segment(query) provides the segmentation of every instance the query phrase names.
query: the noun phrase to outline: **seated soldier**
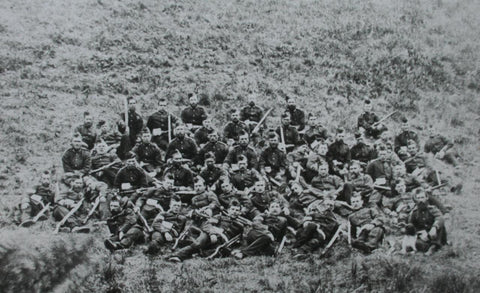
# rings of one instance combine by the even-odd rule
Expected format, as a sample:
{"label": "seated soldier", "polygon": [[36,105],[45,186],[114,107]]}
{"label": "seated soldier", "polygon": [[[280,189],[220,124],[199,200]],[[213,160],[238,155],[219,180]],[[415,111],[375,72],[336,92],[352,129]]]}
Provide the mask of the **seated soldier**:
{"label": "seated soldier", "polygon": [[161,247],[165,245],[166,243],[171,242],[180,235],[180,233],[184,230],[187,219],[185,215],[183,215],[181,211],[182,205],[181,199],[177,196],[173,196],[170,201],[169,205],[169,209],[165,212],[160,212],[155,218],[152,224],[153,234],[152,232],[151,241],[145,253],[151,254],[155,254],[159,252]]}
{"label": "seated soldier", "polygon": [[200,166],[204,165],[205,155],[210,152],[214,153],[215,159],[215,164],[222,164],[224,161],[229,151],[228,146],[224,143],[218,140],[218,132],[214,131],[208,135],[208,141],[199,151],[196,160],[196,165],[200,165]]}
{"label": "seated soldier", "polygon": [[350,163],[351,157],[350,149],[344,141],[345,137],[345,130],[342,128],[338,128],[336,133],[335,140],[328,148],[328,151],[326,155],[327,159],[331,164],[333,174],[341,176],[346,172],[341,170],[344,169]]}
{"label": "seated soldier", "polygon": [[318,167],[318,175],[313,178],[311,182],[311,188],[304,182],[300,180],[304,188],[309,188],[309,190],[321,197],[326,196],[324,195],[330,194],[337,197],[343,189],[344,184],[343,180],[339,177],[335,175],[329,175],[329,168],[327,164],[323,164]]}
{"label": "seated soldier", "polygon": [[356,143],[350,150],[352,160],[356,160],[362,163],[362,167],[366,167],[369,161],[375,159],[377,154],[373,148],[365,143],[365,140],[361,133],[355,133]]}
{"label": "seated soldier", "polygon": [[201,127],[204,120],[207,119],[207,115],[203,107],[198,106],[198,99],[196,94],[191,93],[189,96],[189,106],[182,110],[181,115],[182,122],[186,125],[188,129],[193,131]]}
{"label": "seated soldier", "polygon": [[83,141],[86,145],[89,150],[92,150],[94,146],[97,136],[96,132],[93,126],[93,119],[91,115],[87,110],[85,113],[84,111],[84,122],[83,124],[76,127],[74,133],[77,133],[81,135]]}
{"label": "seated soldier", "polygon": [[[27,191],[28,197],[22,200],[22,202],[20,205],[20,209],[16,212],[20,213],[16,216],[17,223],[21,224],[35,217],[38,213],[44,209],[47,204],[53,206],[55,197],[55,189],[51,182],[51,175],[49,171],[44,171],[41,175],[39,184],[35,186],[32,190]],[[40,219],[45,220],[48,214],[48,209],[43,212],[45,216]]]}
{"label": "seated soldier", "polygon": [[237,162],[238,164],[238,170],[235,170],[230,173],[230,180],[234,187],[239,190],[243,191],[245,188],[249,188],[253,186],[254,182],[261,179],[261,175],[254,169],[247,169],[248,163],[246,156],[240,156]]}
{"label": "seated soldier", "polygon": [[108,152],[108,145],[104,142],[100,142],[96,144],[96,145],[91,158],[92,169],[94,169],[89,173],[97,179],[106,183],[110,186],[113,186],[116,175],[121,165],[121,161],[115,153]]}
{"label": "seated soldier", "polygon": [[359,193],[355,193],[351,199],[351,205],[354,211],[348,218],[351,227],[352,247],[356,248],[367,254],[371,253],[375,249],[379,247],[382,241],[384,234],[384,227],[383,229],[384,220],[377,208],[371,207],[363,207],[363,201],[361,196]]}
{"label": "seated soldier", "polygon": [[238,164],[239,158],[241,155],[247,159],[248,165],[247,164],[248,169],[257,168],[258,162],[258,156],[254,148],[249,145],[249,136],[247,132],[242,132],[239,137],[238,145],[234,146],[228,153],[224,161],[225,169],[232,167],[232,169],[234,164]]}
{"label": "seated soldier", "polygon": [[384,186],[389,186],[393,179],[393,167],[392,163],[388,158],[388,153],[386,147],[382,145],[378,150],[378,158],[372,161],[367,165],[366,172],[374,181],[375,185]]}
{"label": "seated soldier", "polygon": [[213,153],[207,153],[205,156],[205,166],[200,172],[199,176],[203,178],[205,181],[206,185],[210,188],[214,188],[214,187],[218,181],[222,176],[227,176],[227,172],[223,169],[219,167],[215,166],[215,157]]}
{"label": "seated soldier", "polygon": [[244,132],[248,132],[249,131],[248,127],[244,122],[240,121],[240,114],[238,110],[234,109],[231,113],[231,121],[225,125],[223,135],[224,133],[224,140],[226,140],[228,145],[232,146],[234,142],[238,142],[240,134]]}
{"label": "seated soldier", "polygon": [[197,151],[197,146],[193,139],[186,136],[187,129],[184,125],[180,125],[175,128],[175,137],[172,141],[168,146],[165,156],[165,161],[171,158],[175,152],[179,151],[183,158],[193,161],[196,158],[198,150]]}
{"label": "seated soldier", "polygon": [[420,174],[425,170],[426,164],[426,159],[423,153],[419,152],[418,151],[418,147],[416,143],[412,140],[413,141],[409,141],[407,148],[409,156],[409,158],[404,161],[407,173]]}
{"label": "seated soldier", "polygon": [[209,142],[209,135],[217,131],[214,128],[212,120],[207,118],[202,122],[203,126],[197,129],[194,133],[194,139],[198,147],[201,148],[208,142]]}
{"label": "seated soldier", "polygon": [[134,211],[136,209],[131,201],[127,201],[123,203],[121,199],[115,197],[110,200],[110,209],[111,217],[106,221],[111,234],[109,238],[104,241],[105,247],[111,251],[129,248],[135,243],[139,243],[144,241],[144,237],[143,230],[138,223],[138,213]]}
{"label": "seated soldier", "polygon": [[275,241],[280,242],[285,235],[287,228],[287,219],[280,215],[283,209],[281,203],[277,201],[270,202],[270,204],[268,209],[265,214],[258,215],[253,219],[252,228],[248,233],[246,237],[247,247],[232,252],[233,256],[240,259],[247,256],[268,255],[274,255],[275,251],[274,245]]}
{"label": "seated soldier", "polygon": [[[52,213],[53,218],[57,221],[62,221],[62,220],[80,201],[84,199],[84,183],[82,178],[77,178],[72,182],[71,187],[67,192],[61,193]],[[88,228],[82,226],[81,215],[87,214],[86,202],[83,201],[82,204],[77,211],[66,220],[63,226],[59,231],[64,232],[89,232]]]}
{"label": "seated soldier", "polygon": [[373,203],[376,199],[370,198],[372,194],[373,190],[373,180],[368,174],[364,174],[361,167],[359,163],[353,160],[349,167],[349,173],[345,176],[346,180],[343,190],[337,198],[337,200],[341,200],[347,202],[349,205],[351,202],[351,195],[355,192],[360,192],[363,198],[372,200]]}
{"label": "seated soldier", "polygon": [[122,136],[117,130],[112,130],[110,125],[104,120],[100,120],[97,125],[99,131],[97,135],[97,139],[96,143],[105,142],[108,145],[107,152],[111,152],[116,153],[119,158],[124,158],[124,154],[120,153],[122,143],[130,145],[129,138],[126,134]]}
{"label": "seated soldier", "polygon": [[298,131],[302,131],[305,127],[305,114],[303,110],[297,108],[295,100],[293,97],[287,97],[287,108],[285,112],[289,114],[291,121],[291,125],[295,127]]}
{"label": "seated soldier", "polygon": [[286,169],[287,165],[285,152],[279,149],[279,143],[278,138],[276,134],[273,133],[269,135],[269,145],[266,149],[262,151],[259,161],[259,169],[262,176],[268,176],[274,178],[278,181],[284,180],[282,178],[285,174]]}
{"label": "seated soldier", "polygon": [[192,171],[188,168],[182,165],[183,159],[181,153],[177,151],[177,152],[173,153],[172,157],[166,168],[165,168],[163,176],[165,177],[169,176],[174,179],[174,186],[180,187],[184,187],[184,189],[193,188],[193,182],[194,176]]}
{"label": "seated soldier", "polygon": [[296,233],[296,240],[292,247],[297,251],[293,254],[299,255],[313,252],[327,243],[335,233],[339,225],[333,212],[334,203],[330,200],[326,200],[320,204],[320,202],[310,205],[302,222],[300,227]]}
{"label": "seated soldier", "polygon": [[217,213],[220,208],[220,204],[216,195],[212,192],[206,189],[205,181],[200,177],[196,177],[194,184],[194,190],[196,193],[191,200],[191,208],[196,209],[209,208],[212,212]]}
{"label": "seated soldier", "polygon": [[297,128],[291,125],[291,116],[287,113],[283,113],[281,116],[281,125],[275,131],[280,138],[282,144],[281,144],[280,148],[284,149],[287,153],[293,150],[297,146],[304,142],[300,140],[299,135]]}
{"label": "seated soldier", "polygon": [[256,216],[267,211],[272,201],[278,201],[283,205],[288,203],[277,191],[271,190],[266,190],[266,184],[264,180],[260,179],[261,180],[256,181],[251,192],[250,192],[248,196],[250,199],[252,204],[252,208],[247,214],[247,218],[252,219]]}
{"label": "seated soldier", "polygon": [[317,143],[324,141],[327,137],[328,131],[327,133],[327,129],[322,126],[319,121],[317,116],[316,116],[311,113],[308,116],[308,124],[304,130],[303,129],[303,133],[302,138],[307,145],[312,147],[313,148],[312,144]]}
{"label": "seated soldier", "polygon": [[319,200],[323,200],[323,197],[318,194],[313,192],[310,190],[303,187],[301,183],[292,180],[291,185],[291,192],[288,194],[286,199],[288,200],[290,207],[292,211],[292,215],[296,216],[297,215],[304,215],[304,211],[308,208],[308,206],[315,202]]}
{"label": "seated soldier", "polygon": [[318,168],[320,165],[327,164],[329,167],[329,169],[333,169],[331,162],[327,159],[326,155],[328,151],[328,145],[324,142],[320,142],[314,149],[314,151],[309,153],[307,157],[307,168],[303,174],[304,179],[307,183],[311,183],[311,181],[318,173]]}
{"label": "seated soldier", "polygon": [[358,117],[357,122],[357,126],[360,131],[365,133],[366,136],[375,139],[379,137],[381,133],[387,130],[386,126],[379,122],[379,118],[376,114],[372,112],[373,105],[370,99],[365,99],[364,104],[364,112]]}
{"label": "seated soldier", "polygon": [[[168,132],[170,128],[170,138],[174,137],[173,136],[173,129],[177,122],[177,117],[174,115],[168,112],[167,105],[167,99],[163,98],[159,98],[158,105],[158,110],[149,117],[147,121],[147,127],[150,131],[152,135],[151,141],[157,145],[161,150],[165,151],[169,143],[169,134]],[[170,126],[169,123],[169,116],[170,118]]]}
{"label": "seated soldier", "polygon": [[128,108],[128,125],[125,125],[125,112],[120,113],[120,118],[117,122],[118,130],[122,135],[127,135],[130,139],[126,141],[119,147],[118,153],[119,157],[123,159],[123,155],[129,152],[137,142],[137,139],[141,132],[144,126],[143,118],[136,112],[137,100],[132,97],[127,98]]}
{"label": "seated soldier", "polygon": [[394,143],[394,149],[397,154],[402,146],[406,147],[408,146],[408,142],[409,140],[413,140],[418,146],[419,144],[419,140],[418,136],[414,131],[410,130],[410,127],[407,119],[403,117],[402,121],[402,125],[401,128],[402,132],[398,134],[395,138]]}
{"label": "seated soldier", "polygon": [[131,152],[135,155],[137,161],[144,170],[146,170],[151,177],[155,177],[161,172],[161,168],[163,164],[162,158],[162,154],[159,147],[151,141],[151,135],[148,129],[146,127],[142,132],[141,137],[141,141],[135,145]]}
{"label": "seated soldier", "polygon": [[413,227],[417,234],[416,249],[419,251],[426,252],[426,254],[430,254],[437,250],[447,243],[447,235],[442,214],[439,209],[434,206],[428,204],[428,198],[425,192],[422,188],[419,188],[414,191],[414,199],[416,203],[416,206],[411,213],[408,220],[409,225]]}
{"label": "seated soldier", "polygon": [[71,146],[68,150],[66,150],[62,157],[62,162],[64,171],[63,182],[69,187],[72,179],[88,175],[91,168],[91,158],[90,153],[87,149],[83,148],[83,143],[81,137],[78,135],[74,135],[72,139]]}
{"label": "seated soldier", "polygon": [[138,166],[135,158],[132,156],[126,160],[125,167],[121,168],[118,172],[115,178],[114,186],[122,191],[141,188],[142,187],[147,187],[149,184],[145,171]]}
{"label": "seated soldier", "polygon": [[454,142],[448,139],[444,136],[440,134],[436,134],[433,126],[430,126],[429,133],[429,137],[424,146],[424,153],[432,153],[435,157],[448,163],[456,167],[458,163],[457,160],[458,154],[454,148]]}
{"label": "seated soldier", "polygon": [[220,186],[221,190],[218,196],[218,199],[223,209],[227,209],[229,205],[232,200],[236,200],[240,202],[242,207],[241,214],[242,215],[246,216],[247,212],[252,209],[252,203],[246,192],[237,190],[227,178],[222,181]]}

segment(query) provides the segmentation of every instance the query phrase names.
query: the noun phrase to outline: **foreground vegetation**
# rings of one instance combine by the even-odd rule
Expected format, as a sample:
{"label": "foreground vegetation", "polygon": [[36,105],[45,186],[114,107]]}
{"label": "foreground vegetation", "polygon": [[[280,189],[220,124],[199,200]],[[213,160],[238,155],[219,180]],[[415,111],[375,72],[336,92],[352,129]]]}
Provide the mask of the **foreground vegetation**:
{"label": "foreground vegetation", "polygon": [[[479,187],[478,134],[480,75],[480,20],[477,16],[480,4],[475,0],[395,1],[391,0],[289,1],[172,1],[87,0],[43,1],[10,0],[0,3],[0,102],[0,131],[2,141],[0,175],[1,197],[0,292],[143,292],[170,291],[267,291],[330,292],[345,291],[370,292],[477,292],[479,287],[480,236],[477,191]],[[88,235],[52,236],[50,224],[28,229],[17,229],[8,214],[42,169],[56,167],[60,173],[60,156],[65,149],[72,129],[80,121],[83,111],[89,110],[99,117],[113,120],[116,112],[120,112],[122,96],[138,96],[144,116],[154,113],[154,94],[168,97],[177,114],[186,102],[186,93],[195,90],[220,126],[228,109],[240,106],[251,91],[262,96],[258,103],[264,107],[276,106],[275,118],[284,104],[284,95],[299,95],[301,107],[319,113],[330,131],[338,124],[352,130],[363,96],[375,98],[380,114],[396,109],[403,110],[422,134],[425,125],[432,124],[456,141],[463,159],[463,166],[458,172],[464,183],[463,195],[447,197],[454,209],[447,222],[451,245],[429,259],[421,255],[406,257],[390,256],[382,251],[365,258],[341,243],[325,258],[314,257],[305,261],[292,261],[288,249],[279,259],[253,258],[240,261],[229,259],[212,261],[193,260],[180,264],[168,264],[159,259],[148,259],[137,250],[113,258],[102,246],[102,230]],[[278,123],[273,117],[268,124]]]}

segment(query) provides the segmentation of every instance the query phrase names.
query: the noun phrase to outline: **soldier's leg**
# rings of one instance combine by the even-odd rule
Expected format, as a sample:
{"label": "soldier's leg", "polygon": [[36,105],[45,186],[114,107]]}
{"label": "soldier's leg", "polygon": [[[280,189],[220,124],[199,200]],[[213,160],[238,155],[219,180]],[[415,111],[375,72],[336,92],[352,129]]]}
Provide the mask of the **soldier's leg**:
{"label": "soldier's leg", "polygon": [[128,230],[120,241],[121,245],[125,248],[127,248],[131,246],[135,243],[140,242],[144,237],[143,231],[141,228],[134,226]]}
{"label": "soldier's leg", "polygon": [[383,239],[384,234],[384,230],[383,229],[379,227],[376,227],[369,231],[366,243],[369,247],[373,250],[379,247]]}
{"label": "soldier's leg", "polygon": [[298,248],[303,246],[304,245],[310,240],[311,240],[316,231],[316,225],[312,223],[308,223],[306,227],[301,227],[297,232],[296,236],[296,240],[293,246],[294,248]]}
{"label": "soldier's leg", "polygon": [[249,243],[249,245],[245,248],[241,250],[242,254],[245,256],[249,256],[262,255],[269,254],[273,243],[270,237],[267,236],[267,235],[255,232],[252,233],[252,232],[247,235],[247,243]]}
{"label": "soldier's leg", "polygon": [[202,231],[201,231],[199,236],[193,241],[193,243],[183,248],[173,255],[181,260],[184,260],[191,257],[193,253],[197,252],[208,245],[210,241],[210,238],[208,234]]}

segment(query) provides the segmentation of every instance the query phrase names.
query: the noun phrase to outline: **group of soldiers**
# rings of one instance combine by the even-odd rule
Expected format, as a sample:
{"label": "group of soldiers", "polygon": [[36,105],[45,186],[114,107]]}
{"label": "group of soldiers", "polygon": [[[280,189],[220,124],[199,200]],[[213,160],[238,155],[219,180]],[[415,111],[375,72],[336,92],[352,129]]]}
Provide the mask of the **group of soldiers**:
{"label": "group of soldiers", "polygon": [[268,127],[266,119],[273,109],[265,111],[255,104],[256,98],[252,96],[244,108],[233,110],[220,133],[194,93],[190,94],[188,105],[178,117],[169,111],[166,99],[158,98],[158,110],[145,119],[138,113],[136,99],[131,97],[126,100],[124,112],[119,115],[116,126],[85,112],[83,124],[75,128],[70,147],[62,156],[63,174],[55,183],[51,171],[42,172],[39,182],[20,203],[15,218],[21,226],[30,226],[50,215],[57,221],[55,232],[90,232],[94,226],[106,224],[110,232],[104,243],[108,250],[127,249],[137,244],[145,244],[144,253],[165,256],[169,261],[179,262],[198,254],[209,258],[224,256],[240,258],[256,255],[277,255],[287,244],[298,258],[320,249],[325,253],[340,236],[357,249],[367,254],[382,246],[386,235],[414,237],[414,246],[401,248],[401,252],[420,251],[430,254],[447,243],[444,215],[451,208],[443,202],[442,194],[460,192],[461,186],[430,162],[436,161],[455,169],[458,164],[453,142],[432,131],[421,147],[420,138],[404,117],[398,133],[394,136],[385,123],[394,113],[380,119],[373,111],[373,100],[365,100],[363,113],[359,116],[353,145],[346,144],[346,130],[338,127],[332,134],[319,121],[319,117],[299,109],[294,98],[287,98],[287,108],[281,110],[281,123],[276,127]]}

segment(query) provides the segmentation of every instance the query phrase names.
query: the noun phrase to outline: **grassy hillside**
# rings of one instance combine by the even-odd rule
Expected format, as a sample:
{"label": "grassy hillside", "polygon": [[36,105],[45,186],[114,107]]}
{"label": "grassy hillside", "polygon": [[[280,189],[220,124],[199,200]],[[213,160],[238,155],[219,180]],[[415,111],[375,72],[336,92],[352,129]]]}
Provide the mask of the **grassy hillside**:
{"label": "grassy hillside", "polygon": [[[379,291],[458,292],[469,289],[473,292],[478,290],[480,238],[477,191],[480,187],[478,120],[480,112],[480,33],[479,2],[474,0],[398,1],[391,0],[287,1],[258,1],[236,0],[209,1],[49,0],[6,0],[0,2],[0,163],[1,244],[12,251],[22,252],[16,260],[0,258],[27,275],[28,270],[41,275],[50,266],[41,264],[38,270],[23,266],[21,259],[41,261],[71,242],[80,255],[88,255],[93,261],[87,264],[60,252],[57,257],[66,260],[68,269],[60,271],[61,281],[43,279],[44,287],[15,287],[5,276],[0,284],[6,292],[30,292],[35,289],[62,292],[71,286],[81,292],[121,290],[127,292],[151,291],[160,286],[165,291],[230,291],[296,291],[300,292]],[[405,113],[422,134],[426,124],[433,124],[446,135],[455,139],[464,160],[458,175],[465,181],[463,195],[447,197],[454,209],[447,224],[452,245],[430,259],[420,256],[404,258],[375,255],[364,258],[344,247],[337,248],[333,255],[321,260],[317,256],[306,262],[292,262],[287,254],[278,260],[255,258],[238,262],[230,259],[211,262],[196,260],[176,265],[148,259],[134,251],[124,259],[113,261],[103,246],[99,235],[51,238],[49,227],[41,227],[35,235],[48,253],[41,256],[29,246],[32,231],[16,230],[7,214],[42,170],[56,165],[60,172],[60,156],[66,148],[73,127],[80,123],[83,111],[89,110],[100,118],[113,119],[122,108],[122,97],[131,95],[139,98],[142,113],[146,116],[154,112],[155,94],[169,98],[172,109],[178,113],[186,101],[186,93],[196,90],[209,111],[221,127],[228,109],[240,106],[249,93],[259,94],[258,105],[277,108],[268,124],[278,123],[279,109],[284,107],[284,95],[297,95],[301,108],[319,114],[330,130],[339,124],[352,130],[363,96],[375,97],[381,115],[397,108]],[[390,129],[395,130],[395,121],[390,121]],[[81,245],[86,241],[94,245]]]}

